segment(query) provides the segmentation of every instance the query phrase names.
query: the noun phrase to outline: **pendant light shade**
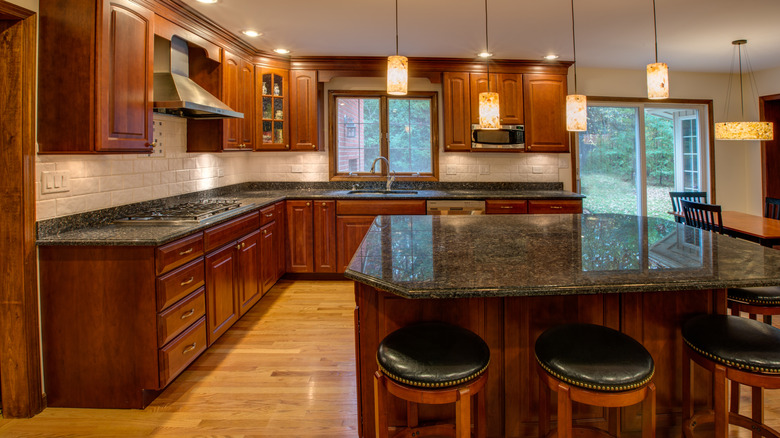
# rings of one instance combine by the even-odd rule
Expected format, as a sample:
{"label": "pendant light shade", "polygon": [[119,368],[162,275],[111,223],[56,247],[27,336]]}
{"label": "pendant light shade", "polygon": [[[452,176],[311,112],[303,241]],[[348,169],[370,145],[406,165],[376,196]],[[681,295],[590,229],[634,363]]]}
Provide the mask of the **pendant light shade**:
{"label": "pendant light shade", "polygon": [[[748,121],[738,121],[736,122],[721,122],[715,124],[715,138],[718,140],[752,140],[769,141],[773,140],[773,124],[770,122]],[[740,87],[741,109],[742,118],[744,119],[744,100],[742,78],[742,46],[746,44],[747,40],[736,40],[731,43],[737,47],[737,51],[739,56],[739,75]],[[747,54],[747,50],[745,54],[748,70],[748,75],[755,83]],[[728,110],[730,98],[730,91],[731,89],[730,85],[727,92],[726,103],[724,112]],[[733,68],[729,77],[729,85],[732,84]]]}
{"label": "pendant light shade", "polygon": [[393,95],[406,95],[408,90],[408,59],[404,56],[398,56],[398,0],[396,0],[395,5],[396,55],[388,57],[387,76],[387,93]]}
{"label": "pendant light shade", "polygon": [[388,56],[387,83],[387,93],[393,95],[403,95],[407,94],[408,86],[408,57],[395,55],[395,56]]}
{"label": "pendant light shade", "polygon": [[666,63],[659,63],[658,62],[647,65],[647,79],[648,99],[665,99],[669,97],[668,78],[668,67]]}
{"label": "pendant light shade", "polygon": [[585,95],[577,94],[577,83],[576,52],[575,24],[574,15],[574,2],[571,0],[572,41],[573,45],[574,67],[574,82],[575,94],[566,96],[566,127],[567,131],[577,132],[582,131],[587,131],[587,99]]}
{"label": "pendant light shade", "polygon": [[[485,56],[487,72],[487,92],[479,93],[479,100],[478,104],[479,114],[479,123],[480,129],[500,129],[500,123],[499,95],[495,92],[490,92],[490,83],[489,58]],[[487,0],[485,0],[485,32],[486,40],[485,53],[489,53],[488,34],[488,17]]]}
{"label": "pendant light shade", "polygon": [[653,12],[654,34],[655,58],[655,63],[647,64],[647,80],[648,98],[655,100],[669,98],[669,91],[668,68],[667,64],[658,62],[657,26],[656,23],[656,5],[655,0],[653,0]]}

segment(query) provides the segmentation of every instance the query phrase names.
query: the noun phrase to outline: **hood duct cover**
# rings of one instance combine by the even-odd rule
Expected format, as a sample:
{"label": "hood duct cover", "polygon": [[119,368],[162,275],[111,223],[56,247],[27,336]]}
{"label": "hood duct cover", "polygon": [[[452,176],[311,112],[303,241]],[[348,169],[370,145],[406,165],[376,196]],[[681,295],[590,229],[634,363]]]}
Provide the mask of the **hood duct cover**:
{"label": "hood duct cover", "polygon": [[242,113],[234,111],[218,99],[189,78],[189,55],[186,41],[174,35],[170,41],[160,37],[155,37],[155,50],[153,88],[154,109],[156,112],[172,114],[188,118],[207,119],[244,118]]}

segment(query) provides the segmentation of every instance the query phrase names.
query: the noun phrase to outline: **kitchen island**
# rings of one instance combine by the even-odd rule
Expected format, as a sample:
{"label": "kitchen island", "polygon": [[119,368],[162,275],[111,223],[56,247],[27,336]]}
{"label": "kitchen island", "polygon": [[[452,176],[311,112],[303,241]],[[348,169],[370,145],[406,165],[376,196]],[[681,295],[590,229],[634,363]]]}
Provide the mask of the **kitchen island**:
{"label": "kitchen island", "polygon": [[[681,393],[681,323],[696,313],[726,313],[726,287],[780,285],[780,251],[659,219],[620,215],[503,215],[474,217],[419,216],[378,216],[344,274],[356,282],[356,354],[360,437],[374,437],[373,387],[372,376],[376,369],[375,353],[380,340],[391,331],[416,321],[439,320],[469,328],[483,338],[492,349],[487,390],[488,437],[528,437],[537,435],[538,386],[533,349],[536,338],[548,327],[565,322],[586,322],[613,327],[639,340],[653,356],[656,366],[658,436],[679,436]],[[607,423],[606,409],[575,405],[574,418],[604,427]],[[622,410],[623,431],[639,429],[641,411],[638,405]],[[450,407],[426,406],[420,408],[420,420],[451,417]],[[403,424],[405,413],[402,402],[390,403],[389,424]],[[699,371],[694,380],[702,388],[710,387],[708,377]],[[696,391],[703,396],[696,403],[706,403],[706,391]]]}

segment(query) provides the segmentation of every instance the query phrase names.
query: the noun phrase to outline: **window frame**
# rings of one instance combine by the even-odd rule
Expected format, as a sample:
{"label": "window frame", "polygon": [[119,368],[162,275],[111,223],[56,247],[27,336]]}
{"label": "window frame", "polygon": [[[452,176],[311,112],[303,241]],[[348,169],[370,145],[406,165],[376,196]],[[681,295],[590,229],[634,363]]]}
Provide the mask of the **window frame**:
{"label": "window frame", "polygon": [[351,90],[328,90],[329,169],[329,180],[334,181],[383,181],[387,179],[387,166],[382,166],[376,173],[364,172],[338,173],[337,162],[338,155],[337,138],[338,133],[337,124],[337,118],[338,110],[336,102],[338,97],[357,98],[380,98],[380,155],[389,159],[388,131],[388,99],[416,99],[425,98],[429,99],[431,107],[431,173],[418,174],[410,172],[395,172],[396,180],[433,181],[439,181],[439,126],[438,91],[421,91],[409,92],[403,96],[390,95],[383,91]]}

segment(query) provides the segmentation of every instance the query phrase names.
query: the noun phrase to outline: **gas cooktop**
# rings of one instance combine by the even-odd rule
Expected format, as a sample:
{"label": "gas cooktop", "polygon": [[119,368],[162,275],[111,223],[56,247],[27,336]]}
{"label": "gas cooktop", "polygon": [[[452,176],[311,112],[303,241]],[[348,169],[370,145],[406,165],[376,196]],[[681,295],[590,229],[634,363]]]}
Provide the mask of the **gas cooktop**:
{"label": "gas cooktop", "polygon": [[208,199],[199,201],[183,203],[142,212],[131,216],[115,220],[113,223],[120,225],[186,225],[197,224],[205,220],[237,208],[242,205],[239,201],[232,199]]}

